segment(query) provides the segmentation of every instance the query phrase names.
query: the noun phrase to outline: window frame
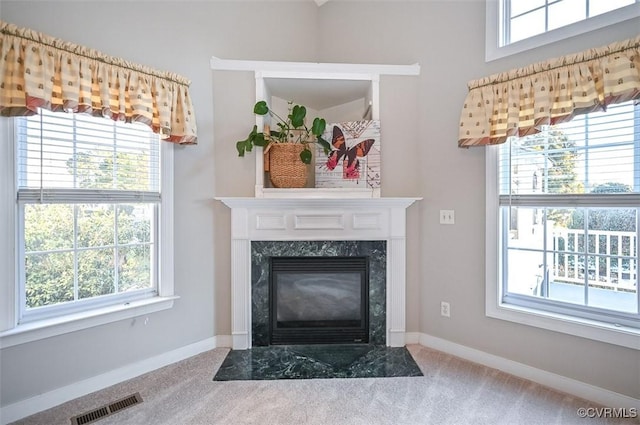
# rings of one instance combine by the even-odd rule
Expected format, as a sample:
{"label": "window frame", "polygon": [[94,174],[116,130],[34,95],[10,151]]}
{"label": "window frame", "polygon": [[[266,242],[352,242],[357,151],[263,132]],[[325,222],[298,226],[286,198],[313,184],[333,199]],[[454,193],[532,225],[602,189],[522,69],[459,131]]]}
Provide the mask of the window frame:
{"label": "window frame", "polygon": [[502,237],[502,225],[501,210],[499,200],[499,152],[502,145],[486,146],[486,184],[485,257],[486,266],[485,275],[485,301],[486,315],[490,317],[578,336],[590,339],[640,350],[640,329],[633,327],[601,321],[596,319],[571,315],[567,310],[561,312],[550,309],[540,309],[526,303],[514,304],[503,301],[507,284],[503,280],[504,257],[503,252],[507,247]]}
{"label": "window frame", "polygon": [[7,347],[130,318],[172,308],[174,300],[179,298],[174,293],[173,195],[174,147],[172,143],[160,141],[161,159],[160,165],[161,199],[159,206],[157,229],[158,271],[157,294],[142,299],[116,301],[107,305],[99,305],[87,310],[75,312],[71,310],[56,316],[19,323],[19,275],[20,271],[18,246],[20,225],[19,218],[18,203],[16,199],[17,185],[15,126],[15,121],[10,118],[0,118],[0,134],[3,139],[13,143],[0,143],[0,177],[5,183],[0,185],[0,269],[7,272],[0,274],[0,320],[0,347]]}
{"label": "window frame", "polygon": [[485,63],[565,39],[612,25],[628,20],[640,17],[640,2],[636,1],[636,3],[617,9],[540,34],[503,46],[499,46],[502,35],[501,11],[504,0],[486,0],[485,43]]}

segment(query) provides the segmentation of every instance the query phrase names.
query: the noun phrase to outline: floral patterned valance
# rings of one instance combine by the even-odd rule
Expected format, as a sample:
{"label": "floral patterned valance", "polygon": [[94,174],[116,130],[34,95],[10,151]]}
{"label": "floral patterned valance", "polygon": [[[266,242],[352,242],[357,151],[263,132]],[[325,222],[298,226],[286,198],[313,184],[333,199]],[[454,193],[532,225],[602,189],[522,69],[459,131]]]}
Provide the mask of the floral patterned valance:
{"label": "floral patterned valance", "polygon": [[146,124],[167,141],[183,144],[195,144],[197,140],[195,116],[188,90],[190,81],[176,74],[161,72],[117,58],[111,57],[94,50],[56,39],[37,32],[0,21],[0,116],[24,116],[36,114],[39,107],[53,111],[81,112],[128,122],[140,122]]}
{"label": "floral patterned valance", "polygon": [[468,83],[469,91],[461,113],[458,146],[463,147],[499,144],[505,142],[509,136],[522,136],[538,132],[539,126],[568,121],[577,115],[606,109],[607,105],[640,98],[640,35],[638,37],[597,48],[483,78]]}

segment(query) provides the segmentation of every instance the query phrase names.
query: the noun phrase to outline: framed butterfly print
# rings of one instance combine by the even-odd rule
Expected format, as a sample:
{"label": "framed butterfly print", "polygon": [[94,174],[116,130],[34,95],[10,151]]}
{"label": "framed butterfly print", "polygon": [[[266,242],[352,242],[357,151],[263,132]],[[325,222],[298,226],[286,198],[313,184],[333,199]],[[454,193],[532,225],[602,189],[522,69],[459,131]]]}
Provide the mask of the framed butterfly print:
{"label": "framed butterfly print", "polygon": [[315,160],[315,188],[362,188],[373,189],[380,188],[380,120],[362,120],[329,124],[323,137],[331,143],[332,149],[327,156],[321,148],[316,151]]}

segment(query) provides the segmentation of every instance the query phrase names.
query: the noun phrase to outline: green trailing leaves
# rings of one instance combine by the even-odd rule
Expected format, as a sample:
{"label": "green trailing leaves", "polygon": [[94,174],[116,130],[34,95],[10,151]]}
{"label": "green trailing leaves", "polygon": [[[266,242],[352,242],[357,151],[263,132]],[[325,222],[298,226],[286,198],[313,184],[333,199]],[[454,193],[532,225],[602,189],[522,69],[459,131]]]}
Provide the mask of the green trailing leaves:
{"label": "green trailing leaves", "polygon": [[246,148],[246,141],[240,141],[236,142],[236,148],[238,152],[238,156],[240,157],[244,157],[245,156]]}
{"label": "green trailing leaves", "polygon": [[252,140],[252,141],[254,145],[263,147],[267,145],[268,144],[266,139],[265,138],[263,133],[257,133]]}
{"label": "green trailing leaves", "polygon": [[295,129],[302,127],[304,124],[304,120],[306,116],[306,107],[299,105],[294,105],[291,109],[291,111],[288,117],[291,123],[291,126]]}
{"label": "green trailing leaves", "polygon": [[269,109],[266,103],[266,101],[260,101],[255,104],[254,109],[254,113],[258,115],[264,115],[268,113]]}
{"label": "green trailing leaves", "polygon": [[318,136],[317,137],[316,141],[323,149],[324,153],[328,155],[332,149],[332,148],[328,141],[323,138],[324,137]]}
{"label": "green trailing leaves", "polygon": [[264,134],[257,131],[257,125],[254,125],[252,130],[249,134],[247,138],[236,143],[236,147],[238,151],[238,156],[244,157],[245,152],[251,152],[254,145],[263,147],[266,146],[267,142],[265,139]]}
{"label": "green trailing leaves", "polygon": [[305,106],[294,104],[290,101],[287,119],[283,119],[267,106],[267,102],[263,100],[256,103],[253,109],[254,114],[263,116],[268,114],[276,120],[271,127],[275,127],[279,130],[270,129],[268,135],[258,131],[257,125],[254,125],[247,138],[236,142],[236,147],[238,152],[238,156],[244,157],[247,152],[251,152],[254,145],[264,147],[271,143],[300,143],[306,146],[300,155],[300,160],[306,164],[310,164],[312,159],[312,152],[307,146],[312,143],[318,143],[327,155],[331,150],[331,146],[322,136],[326,128],[326,119],[315,117],[310,128],[305,125],[307,111]]}
{"label": "green trailing leaves", "polygon": [[308,149],[304,149],[300,154],[300,158],[302,162],[306,164],[310,164],[311,163],[312,155],[311,151]]}
{"label": "green trailing leaves", "polygon": [[316,117],[313,122],[311,131],[314,136],[320,137],[324,133],[326,126],[326,121],[325,119]]}

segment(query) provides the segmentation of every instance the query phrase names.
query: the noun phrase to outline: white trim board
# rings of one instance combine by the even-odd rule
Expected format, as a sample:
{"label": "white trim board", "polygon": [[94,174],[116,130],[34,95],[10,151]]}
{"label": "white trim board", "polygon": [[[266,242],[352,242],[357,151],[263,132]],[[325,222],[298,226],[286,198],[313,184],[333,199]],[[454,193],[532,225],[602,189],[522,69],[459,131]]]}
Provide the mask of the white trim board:
{"label": "white trim board", "polygon": [[640,412],[640,400],[602,388],[517,362],[426,334],[420,333],[419,344],[425,347],[431,348],[492,368],[500,370],[518,377],[526,379],[551,388],[560,391],[598,403],[608,407],[617,408],[635,409]]}
{"label": "white trim board", "polygon": [[215,348],[218,341],[216,336],[143,360],[139,361],[105,373],[26,399],[0,408],[0,424],[5,425],[23,418],[93,392],[97,391],[144,374]]}
{"label": "white trim board", "polygon": [[377,75],[400,75],[415,76],[420,74],[420,66],[418,63],[407,65],[383,64],[361,64],[339,63],[295,62],[269,61],[224,59],[212,56],[210,60],[210,66],[212,70],[267,72],[285,73],[293,75],[300,73],[308,73],[307,78],[313,78],[313,75],[319,74],[326,78],[328,74],[334,74],[339,75],[341,79],[350,74]]}

